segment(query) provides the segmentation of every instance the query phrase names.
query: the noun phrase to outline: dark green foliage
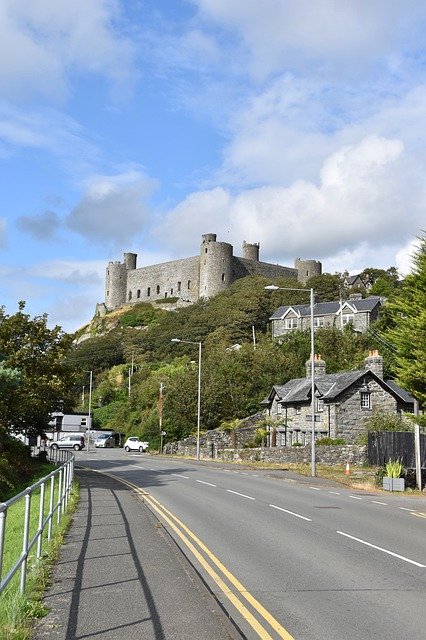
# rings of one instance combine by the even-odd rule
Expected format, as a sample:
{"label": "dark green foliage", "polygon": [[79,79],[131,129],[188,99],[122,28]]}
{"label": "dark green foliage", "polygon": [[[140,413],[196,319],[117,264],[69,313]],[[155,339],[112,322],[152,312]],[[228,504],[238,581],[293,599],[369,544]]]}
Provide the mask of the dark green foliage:
{"label": "dark green foliage", "polygon": [[316,303],[320,302],[333,301],[339,300],[340,293],[342,288],[341,283],[341,279],[339,275],[335,275],[324,273],[324,274],[310,278],[307,283],[306,286],[314,289]]}
{"label": "dark green foliage", "polygon": [[329,446],[344,445],[346,444],[346,441],[342,438],[335,438],[335,439],[328,437],[324,437],[316,440],[316,445],[320,446],[329,445]]}
{"label": "dark green foliage", "polygon": [[415,397],[421,404],[426,405],[426,237],[422,237],[418,252],[415,256],[413,273],[406,278],[399,292],[394,295],[388,304],[389,328],[383,333],[383,337],[389,344],[393,353],[394,368],[397,381]]}
{"label": "dark green foliage", "polygon": [[10,315],[4,314],[4,308],[0,312],[0,452],[5,435],[12,432],[24,432],[30,435],[42,434],[46,429],[52,412],[66,406],[71,406],[71,393],[74,380],[72,373],[66,365],[64,359],[71,347],[72,337],[63,333],[60,327],[47,328],[47,315],[33,318],[24,313],[25,303],[21,302],[17,313]]}
{"label": "dark green foliage", "polygon": [[3,439],[3,446],[0,455],[0,502],[4,502],[26,488],[37,477],[50,473],[51,467],[45,463],[42,456],[38,458],[31,457],[30,448],[18,440],[6,435]]}
{"label": "dark green foliage", "polygon": [[114,329],[108,334],[94,338],[87,339],[75,347],[72,352],[68,355],[67,360],[68,365],[75,370],[81,372],[81,379],[87,379],[87,371],[93,371],[94,374],[107,369],[115,365],[124,363],[123,348],[123,335],[120,330]]}

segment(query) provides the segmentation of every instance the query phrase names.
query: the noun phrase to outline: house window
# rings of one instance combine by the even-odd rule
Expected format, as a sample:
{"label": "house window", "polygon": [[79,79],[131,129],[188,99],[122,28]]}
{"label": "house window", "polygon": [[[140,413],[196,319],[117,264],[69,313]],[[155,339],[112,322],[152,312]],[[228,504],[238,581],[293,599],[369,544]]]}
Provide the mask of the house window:
{"label": "house window", "polygon": [[324,326],[324,317],[315,317],[314,320],[314,326],[315,328],[319,328]]}
{"label": "house window", "polygon": [[361,408],[366,409],[370,409],[371,407],[371,394],[368,392],[361,392],[360,394],[360,398]]}
{"label": "house window", "polygon": [[285,321],[285,328],[288,329],[293,329],[297,328],[297,318],[286,318]]}
{"label": "house window", "polygon": [[317,399],[317,411],[319,412],[323,412],[324,408],[324,401],[321,399]]}
{"label": "house window", "polygon": [[280,415],[282,414],[282,406],[278,401],[277,406],[277,414]]}
{"label": "house window", "polygon": [[147,289],[147,297],[150,297],[151,290],[149,286]]}
{"label": "house window", "polygon": [[353,324],[354,320],[354,315],[352,314],[343,314],[342,317],[342,324],[345,325],[349,324]]}
{"label": "house window", "polygon": [[301,413],[301,405],[298,405],[295,407],[296,415],[300,415]]}

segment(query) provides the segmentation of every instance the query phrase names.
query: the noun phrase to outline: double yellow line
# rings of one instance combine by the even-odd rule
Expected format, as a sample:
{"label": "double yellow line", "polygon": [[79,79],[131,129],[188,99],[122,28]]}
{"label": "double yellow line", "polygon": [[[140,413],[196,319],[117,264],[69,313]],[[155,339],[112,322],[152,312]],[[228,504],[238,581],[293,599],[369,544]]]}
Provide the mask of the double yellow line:
{"label": "double yellow line", "polygon": [[[160,503],[141,488],[119,477],[110,475],[115,479],[127,485],[143,498],[146,503],[162,518],[175,533],[186,547],[193,555],[219,588],[222,593],[232,604],[262,640],[273,640],[273,638],[264,626],[265,622],[272,628],[277,636],[285,640],[295,640],[266,609],[248,591],[241,583],[188,527]],[[243,600],[245,600],[264,621],[259,621],[247,607]]]}

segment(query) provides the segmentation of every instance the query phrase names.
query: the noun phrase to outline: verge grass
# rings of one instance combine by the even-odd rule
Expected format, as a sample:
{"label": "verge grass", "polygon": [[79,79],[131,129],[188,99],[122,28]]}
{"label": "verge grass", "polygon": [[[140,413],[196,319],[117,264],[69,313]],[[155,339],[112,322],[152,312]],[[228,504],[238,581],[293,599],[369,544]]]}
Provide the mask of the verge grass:
{"label": "verge grass", "polygon": [[[31,632],[32,620],[47,615],[47,610],[42,601],[43,595],[50,582],[52,567],[58,556],[60,547],[64,536],[70,525],[79,497],[78,484],[74,482],[73,489],[69,499],[67,511],[58,524],[56,512],[53,517],[52,536],[50,542],[47,542],[47,530],[43,536],[42,557],[38,560],[36,556],[36,544],[31,550],[27,564],[27,578],[25,595],[21,596],[19,592],[20,571],[17,572],[0,597],[0,640],[29,640]],[[19,558],[22,552],[22,530],[23,514],[25,507],[22,500],[10,507],[7,518],[3,577]],[[37,529],[40,498],[39,491],[32,498],[30,534],[30,540]]]}

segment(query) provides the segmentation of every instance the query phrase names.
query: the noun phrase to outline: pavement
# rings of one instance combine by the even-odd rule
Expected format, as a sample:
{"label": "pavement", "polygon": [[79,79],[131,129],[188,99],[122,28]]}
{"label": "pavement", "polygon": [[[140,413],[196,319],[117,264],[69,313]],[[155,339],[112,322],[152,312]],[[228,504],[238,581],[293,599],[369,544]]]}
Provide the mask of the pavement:
{"label": "pavement", "polygon": [[236,640],[242,637],[226,616],[199,576],[146,505],[132,490],[113,478],[88,470],[76,470],[80,486],[80,501],[53,572],[52,584],[43,601],[51,612],[36,623],[31,636],[32,640],[134,640]]}

